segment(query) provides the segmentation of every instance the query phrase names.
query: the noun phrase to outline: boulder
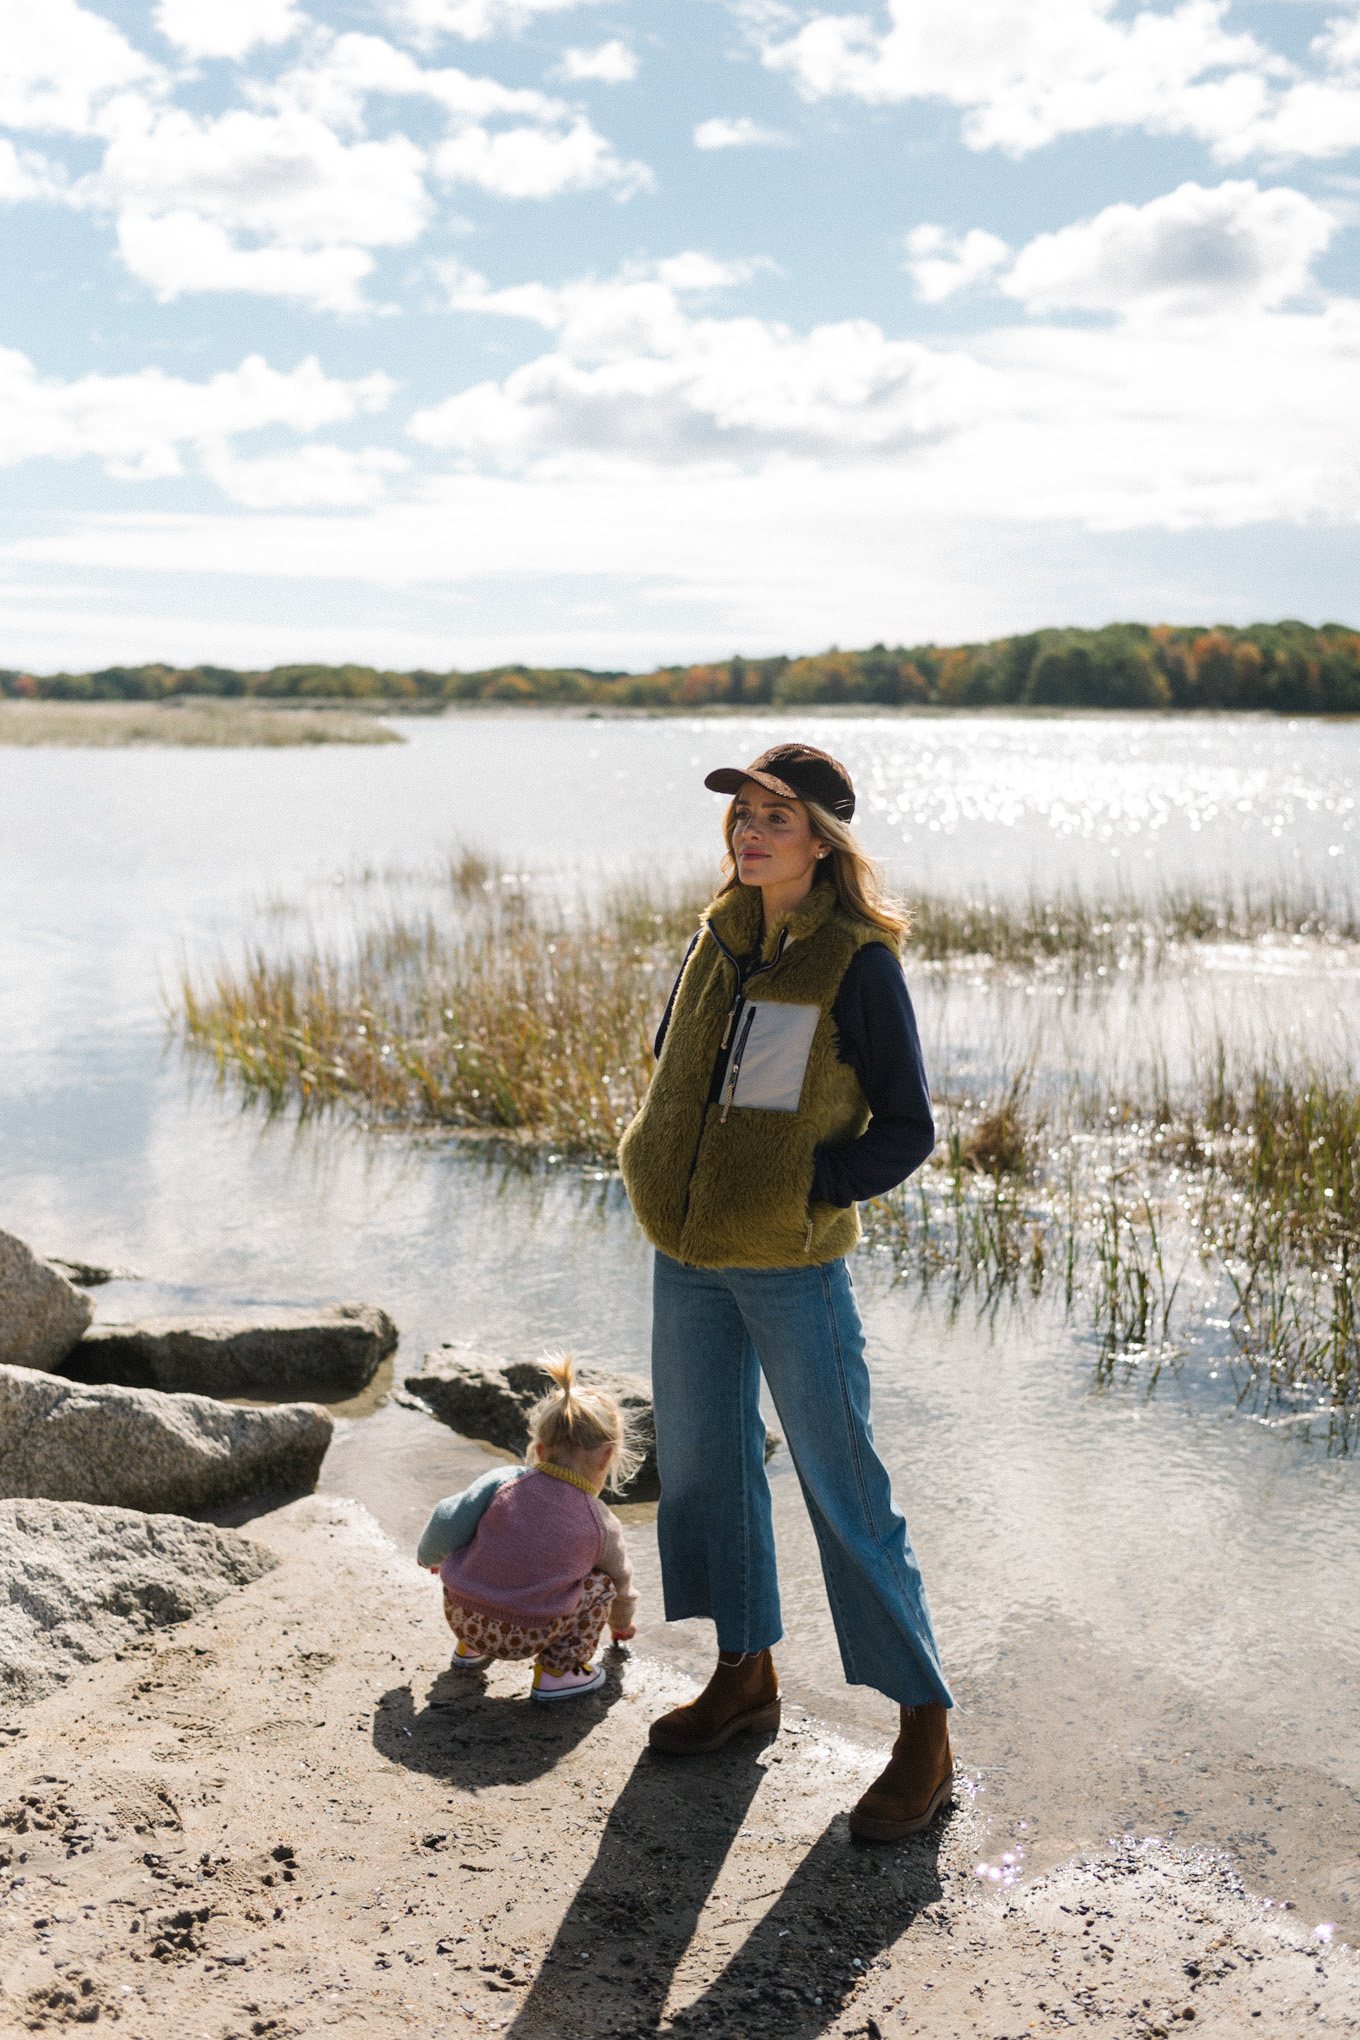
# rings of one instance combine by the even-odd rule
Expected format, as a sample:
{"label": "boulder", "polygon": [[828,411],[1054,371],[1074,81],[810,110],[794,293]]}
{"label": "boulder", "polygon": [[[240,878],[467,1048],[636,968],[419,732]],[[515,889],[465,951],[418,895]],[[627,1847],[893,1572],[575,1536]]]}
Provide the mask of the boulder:
{"label": "boulder", "polygon": [[94,1311],[90,1301],[64,1275],[34,1254],[23,1241],[0,1230],[0,1364],[45,1369],[59,1367],[89,1325]]}
{"label": "boulder", "polygon": [[[466,1351],[447,1343],[426,1355],[422,1372],[405,1377],[405,1390],[420,1399],[437,1417],[458,1432],[520,1455],[528,1449],[528,1412],[555,1384],[540,1361],[486,1362],[466,1355]],[[600,1389],[612,1396],[626,1413],[638,1442],[646,1447],[646,1456],[636,1475],[618,1498],[629,1502],[656,1500],[660,1495],[651,1389],[646,1380],[630,1373],[583,1366],[576,1375],[581,1387]],[[771,1430],[766,1437],[767,1462],[783,1440]]]}
{"label": "boulder", "polygon": [[0,1704],[29,1705],[88,1665],[157,1629],[186,1620],[274,1568],[274,1555],[235,1532],[169,1515],[148,1515],[129,1510],[62,1501],[0,1500]]}
{"label": "boulder", "polygon": [[311,1490],[334,1429],[329,1413],[311,1403],[290,1403],[264,1409],[238,1408],[206,1398],[105,1385],[85,1386],[51,1374],[0,1365],[0,1498],[39,1497],[153,1511],[202,1510],[273,1490]]}
{"label": "boulder", "polygon": [[102,1323],[91,1328],[60,1369],[73,1379],[220,1397],[349,1399],[363,1390],[398,1343],[398,1330],[386,1312],[368,1304],[346,1303],[308,1311],[281,1310],[247,1315],[155,1319],[132,1323]]}

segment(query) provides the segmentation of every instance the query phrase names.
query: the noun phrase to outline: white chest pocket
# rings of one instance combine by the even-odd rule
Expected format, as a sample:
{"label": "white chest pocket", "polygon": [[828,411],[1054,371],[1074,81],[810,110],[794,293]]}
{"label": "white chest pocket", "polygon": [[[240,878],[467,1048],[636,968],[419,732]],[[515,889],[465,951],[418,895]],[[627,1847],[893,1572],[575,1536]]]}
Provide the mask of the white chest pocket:
{"label": "white chest pocket", "polygon": [[798,1111],[810,1051],[821,1014],[821,1006],[751,1001],[743,1011],[736,1030],[731,1061],[723,1091],[724,1105],[790,1112]]}

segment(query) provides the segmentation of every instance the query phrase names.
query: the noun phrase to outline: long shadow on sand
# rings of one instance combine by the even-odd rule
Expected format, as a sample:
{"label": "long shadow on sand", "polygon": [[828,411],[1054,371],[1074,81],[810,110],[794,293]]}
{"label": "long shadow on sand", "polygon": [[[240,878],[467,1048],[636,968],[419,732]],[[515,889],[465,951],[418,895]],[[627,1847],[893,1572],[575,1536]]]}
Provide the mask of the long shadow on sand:
{"label": "long shadow on sand", "polygon": [[599,1691],[562,1707],[528,1705],[522,1695],[507,1697],[487,1693],[483,1677],[477,1673],[444,1671],[432,1682],[424,1707],[418,1708],[409,1684],[387,1690],[377,1703],[372,1736],[375,1748],[391,1761],[469,1791],[496,1785],[524,1785],[545,1775],[597,1725],[620,1694],[623,1659],[614,1662],[606,1655],[606,1683]]}
{"label": "long shadow on sand", "polygon": [[[641,2040],[655,2032],[677,1971],[764,1777],[763,1744],[746,1739],[699,1762],[676,1762],[647,1751],[640,1756],[609,1817],[595,1862],[581,1885],[510,2031],[513,2040],[590,2040],[606,2035]],[[937,1868],[942,1823],[891,1854],[891,1875],[880,1852],[856,1845],[839,1816],[810,1849],[774,1905],[688,2009],[673,2015],[674,2030],[714,2035],[817,2034],[836,2020],[875,1957],[900,1936],[920,1910],[942,1895]],[[768,1897],[768,1889],[731,1900],[737,1909]]]}

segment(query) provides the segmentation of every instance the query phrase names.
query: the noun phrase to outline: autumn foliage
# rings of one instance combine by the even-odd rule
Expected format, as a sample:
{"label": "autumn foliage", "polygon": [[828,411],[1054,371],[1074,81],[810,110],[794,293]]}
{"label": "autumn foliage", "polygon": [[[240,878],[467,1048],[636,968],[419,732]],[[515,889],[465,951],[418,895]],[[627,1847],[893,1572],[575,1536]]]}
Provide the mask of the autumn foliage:
{"label": "autumn foliage", "polygon": [[773,705],[858,705],[976,708],[1015,706],[1121,709],[1259,709],[1289,715],[1360,713],[1360,630],[1287,621],[1240,627],[1116,624],[1097,630],[1055,628],[966,645],[875,646],[859,650],[670,666],[643,673],[507,665],[477,672],[387,671],[361,666],[295,665],[256,671],[152,665],[43,676],[0,670],[0,694],[66,700],[146,700],[180,695],[249,696],[278,699],[577,704],[660,710]]}

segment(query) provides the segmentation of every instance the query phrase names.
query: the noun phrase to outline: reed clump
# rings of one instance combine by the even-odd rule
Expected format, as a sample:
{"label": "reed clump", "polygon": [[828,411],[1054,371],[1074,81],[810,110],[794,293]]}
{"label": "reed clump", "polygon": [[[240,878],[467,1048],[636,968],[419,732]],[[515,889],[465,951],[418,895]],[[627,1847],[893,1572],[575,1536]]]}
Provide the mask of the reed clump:
{"label": "reed clump", "polygon": [[[928,1285],[944,1279],[956,1306],[969,1291],[990,1308],[1004,1295],[1038,1294],[1058,1282],[1066,1309],[1085,1297],[1104,1367],[1117,1355],[1164,1356],[1185,1333],[1181,1297],[1193,1264],[1224,1297],[1228,1333],[1238,1355],[1280,1392],[1324,1385],[1340,1407],[1360,1404],[1360,1085],[1347,1073],[1289,1072],[1258,1064],[1232,1076],[1225,1047],[1219,1043],[1173,1106],[1163,1092],[1141,1101],[1123,1095],[1097,1110],[1088,1088],[1073,1088],[1065,1118],[1055,1112],[1045,1126],[1024,1114],[1030,1069],[1016,1071],[997,1098],[944,1106],[943,1138],[920,1176],[864,1209],[868,1235]],[[1014,1168],[1001,1167],[1009,1128],[1015,1129]]]}
{"label": "reed clump", "polygon": [[214,1058],[221,1073],[276,1110],[293,1103],[304,1113],[341,1104],[369,1121],[494,1133],[583,1158],[608,1159],[640,1103],[650,1075],[652,1035],[671,981],[678,924],[692,934],[694,910],[657,906],[631,890],[570,913],[465,856],[449,870],[452,913],[389,914],[343,950],[315,945],[300,956],[279,959],[257,949],[240,967],[221,966],[206,985],[186,974],[180,988],[180,1021],[188,1044]]}

